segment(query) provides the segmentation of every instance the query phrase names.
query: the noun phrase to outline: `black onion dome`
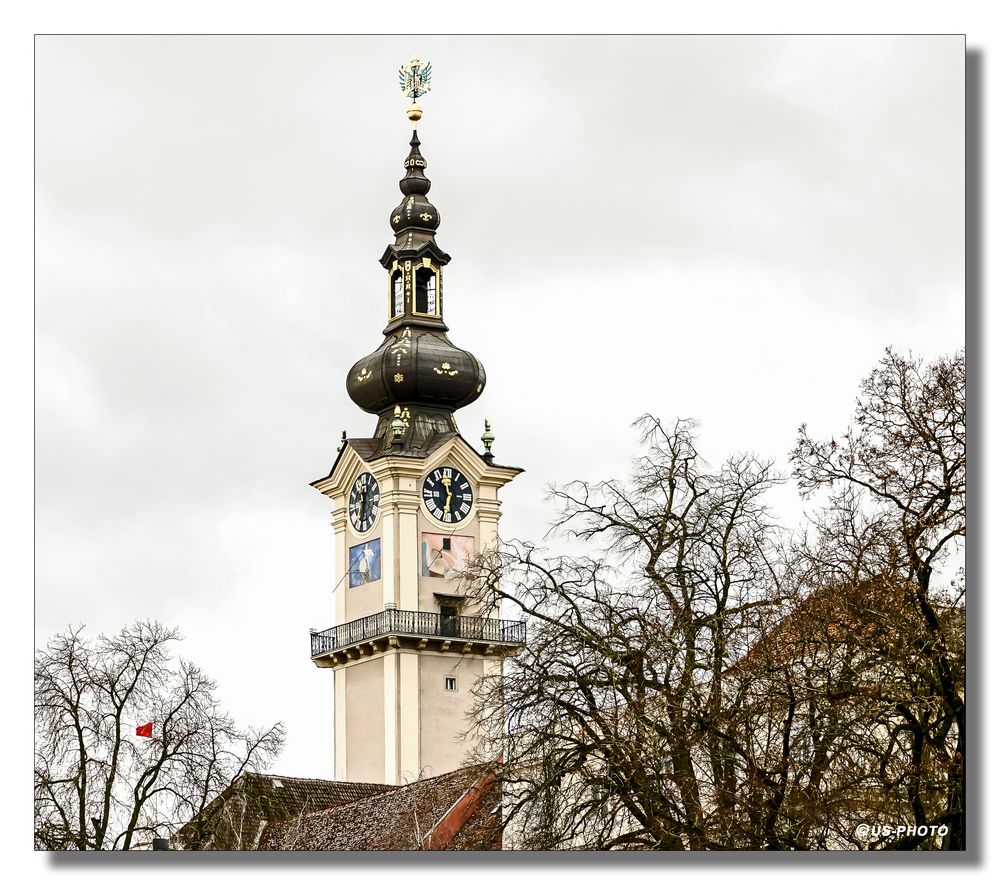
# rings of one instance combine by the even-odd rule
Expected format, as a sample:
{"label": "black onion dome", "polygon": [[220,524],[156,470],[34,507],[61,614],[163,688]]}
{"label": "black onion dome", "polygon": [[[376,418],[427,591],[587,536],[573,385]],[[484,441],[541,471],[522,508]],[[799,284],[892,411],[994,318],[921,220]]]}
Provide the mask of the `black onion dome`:
{"label": "black onion dome", "polygon": [[350,371],[347,381],[348,395],[362,410],[379,415],[397,404],[422,405],[451,411],[469,404],[479,397],[487,379],[483,366],[473,354],[454,346],[442,331],[406,326],[387,336],[381,347],[356,363]]}
{"label": "black onion dome", "polygon": [[419,150],[420,141],[415,129],[410,142],[411,149],[404,163],[406,173],[399,183],[400,190],[403,195],[403,200],[393,211],[390,217],[390,223],[397,236],[397,246],[403,246],[406,239],[409,245],[416,245],[432,238],[440,223],[439,213],[426,197],[432,183],[423,173],[427,165]]}
{"label": "black onion dome", "polygon": [[[392,317],[384,330],[385,338],[378,349],[358,361],[349,372],[346,385],[350,397],[362,410],[380,416],[374,438],[383,454],[389,451],[418,452],[435,434],[458,432],[453,411],[475,401],[481,394],[487,378],[483,366],[471,352],[457,348],[449,339],[441,311],[443,300],[441,271],[451,258],[438,247],[434,234],[441,220],[436,209],[426,198],[431,184],[423,172],[427,165],[419,150],[420,142],[414,129],[404,167],[407,172],[399,184],[404,199],[389,218],[397,240],[384,251],[380,263],[393,274],[410,274],[416,290],[416,274],[424,267],[437,275],[437,311],[429,314],[417,313],[413,307],[415,296],[408,296],[401,313]],[[405,426],[401,437],[392,431],[391,423],[396,417]]]}

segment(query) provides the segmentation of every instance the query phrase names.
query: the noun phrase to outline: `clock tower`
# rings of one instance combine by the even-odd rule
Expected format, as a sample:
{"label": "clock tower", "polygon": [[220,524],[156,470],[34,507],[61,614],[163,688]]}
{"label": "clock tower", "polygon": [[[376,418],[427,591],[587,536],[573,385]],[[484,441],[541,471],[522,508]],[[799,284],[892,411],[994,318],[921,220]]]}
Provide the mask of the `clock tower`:
{"label": "clock tower", "polygon": [[416,128],[422,112],[415,100],[428,90],[430,66],[414,59],[400,70],[400,84],[413,101],[407,113],[414,126],[400,187],[402,200],[389,217],[395,238],[380,258],[387,275],[387,321],[380,346],[355,364],[347,374],[347,393],[361,409],[378,417],[372,437],[342,438],[331,472],[311,485],[331,499],[335,570],[334,627],[311,633],[312,662],[333,671],[335,780],[399,784],[460,768],[469,747],[462,737],[475,681],[500,667],[503,655],[516,651],[524,640],[524,623],[500,619],[499,606],[466,596],[460,575],[471,558],[496,546],[500,507],[499,490],[521,470],[496,464],[490,451],[493,439],[487,424],[483,454],[461,436],[454,413],[480,396],[487,377],[477,357],[451,343],[444,319],[444,269],[451,259],[434,240],[441,217],[427,198],[430,186]]}

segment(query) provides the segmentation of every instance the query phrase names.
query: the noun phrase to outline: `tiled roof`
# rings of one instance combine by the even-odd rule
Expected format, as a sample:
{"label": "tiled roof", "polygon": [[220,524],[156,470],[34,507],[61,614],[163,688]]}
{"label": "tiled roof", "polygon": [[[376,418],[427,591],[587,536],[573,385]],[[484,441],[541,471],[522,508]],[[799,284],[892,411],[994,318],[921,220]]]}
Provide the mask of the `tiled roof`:
{"label": "tiled roof", "polygon": [[[792,661],[802,661],[812,654],[850,642],[858,643],[863,641],[869,652],[880,652],[888,644],[912,641],[913,630],[920,631],[920,618],[911,603],[914,591],[889,575],[869,579],[820,586],[798,601],[789,613],[768,631],[765,638],[756,642],[745,655],[728,669],[728,676],[750,672],[754,666],[780,666]],[[937,615],[943,626],[959,625],[958,630],[964,630],[964,607],[953,608],[935,606]]]}
{"label": "tiled roof", "polygon": [[482,802],[470,818],[461,828],[451,843],[447,845],[446,850],[502,850],[502,832],[500,812],[501,792],[499,787],[495,785],[483,794]]}
{"label": "tiled roof", "polygon": [[357,783],[248,773],[241,776],[200,815],[181,828],[177,835],[178,847],[205,850],[247,850],[253,848],[262,825],[266,822],[286,819],[298,815],[357,801],[362,798],[395,789],[381,784]]}
{"label": "tiled roof", "polygon": [[391,786],[371,783],[329,781],[325,780],[253,774],[246,777],[254,782],[254,788],[267,802],[270,813],[269,820],[285,818],[304,812],[315,811],[352,802],[376,794],[392,790]]}
{"label": "tiled roof", "polygon": [[[258,844],[259,850],[418,850],[429,844],[428,837],[456,804],[481,782],[484,768],[473,766],[396,788],[322,811],[297,815],[287,820],[272,822],[265,826]],[[471,815],[459,828],[458,835],[445,847],[469,850],[487,850],[499,848],[499,828],[495,821],[491,824],[492,810],[498,802],[496,787],[487,786],[472,807]]]}

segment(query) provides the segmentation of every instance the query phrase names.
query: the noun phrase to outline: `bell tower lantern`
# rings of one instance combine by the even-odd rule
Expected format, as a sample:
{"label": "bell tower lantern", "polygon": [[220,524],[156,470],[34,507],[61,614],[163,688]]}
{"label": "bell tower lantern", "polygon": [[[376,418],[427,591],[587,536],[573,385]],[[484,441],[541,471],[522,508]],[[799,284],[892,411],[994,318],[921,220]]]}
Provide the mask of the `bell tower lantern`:
{"label": "bell tower lantern", "polygon": [[428,199],[430,185],[416,127],[423,113],[416,102],[429,88],[431,67],[416,58],[400,69],[400,83],[411,101],[407,114],[414,127],[399,187],[403,198],[389,216],[395,238],[380,259],[387,274],[387,321],[379,347],[355,363],[347,375],[347,394],[362,410],[376,416],[372,436],[343,437],[330,473],[311,485],[331,500],[335,577],[333,627],[311,633],[312,662],[334,672],[334,779],[398,784],[461,767],[468,749],[462,738],[474,684],[524,643],[524,623],[501,619],[498,606],[465,595],[460,575],[471,558],[496,546],[500,511],[499,490],[522,471],[495,463],[488,426],[483,454],[461,436],[454,413],[481,395],[487,376],[477,357],[451,343],[444,319],[444,269],[451,259],[434,240],[441,216]]}

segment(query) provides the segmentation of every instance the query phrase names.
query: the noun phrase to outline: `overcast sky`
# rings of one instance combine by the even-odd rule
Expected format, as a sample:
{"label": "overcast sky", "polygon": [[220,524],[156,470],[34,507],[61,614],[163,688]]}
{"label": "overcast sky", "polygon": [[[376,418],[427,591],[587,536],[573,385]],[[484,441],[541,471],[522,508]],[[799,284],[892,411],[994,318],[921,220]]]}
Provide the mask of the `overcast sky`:
{"label": "overcast sky", "polygon": [[[36,642],[73,622],[97,632],[143,617],[178,625],[186,637],[181,650],[219,680],[223,700],[242,723],[284,720],[290,739],[276,770],[291,775],[332,777],[332,679],[309,662],[308,629],[333,624],[333,566],[328,500],[307,485],[330,470],[341,429],[362,437],[376,424],[345,395],[347,369],[382,341],[386,284],[378,259],[387,244],[410,131],[395,73],[413,54],[432,61],[434,76],[420,132],[433,201],[443,216],[437,242],[450,255],[446,316],[452,341],[481,358],[489,378],[482,399],[457,414],[464,436],[475,442],[491,418],[498,461],[526,469],[504,492],[503,536],[539,539],[553,514],[543,494],[548,484],[625,475],[637,448],[633,420],[642,413],[699,420],[701,451],[715,463],[731,452],[750,449],[785,466],[799,423],[826,434],[846,427],[859,383],[887,346],[933,358],[963,345],[963,39],[959,37],[732,38],[44,37],[36,39],[36,267],[37,523]],[[784,522],[797,523],[802,508],[791,484],[773,498]]]}

